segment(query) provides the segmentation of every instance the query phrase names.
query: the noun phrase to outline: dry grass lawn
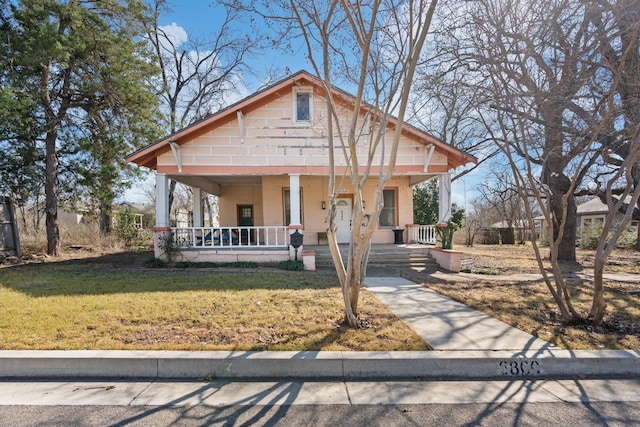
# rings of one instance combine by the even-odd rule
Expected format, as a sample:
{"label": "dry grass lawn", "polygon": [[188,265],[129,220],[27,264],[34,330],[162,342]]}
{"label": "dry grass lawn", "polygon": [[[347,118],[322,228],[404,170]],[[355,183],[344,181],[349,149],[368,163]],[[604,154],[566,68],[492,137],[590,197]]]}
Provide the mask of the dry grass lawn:
{"label": "dry grass lawn", "polygon": [[149,258],[149,254],[122,253],[60,262],[33,263],[0,269],[0,349],[131,349],[232,350],[332,350],[355,351],[382,350],[428,350],[428,345],[384,306],[365,291],[361,303],[364,328],[355,330],[343,325],[344,307],[335,275],[303,272],[286,272],[269,268],[255,270],[187,269],[151,269],[143,267],[143,260]]}
{"label": "dry grass lawn", "polygon": [[[151,255],[130,253],[104,254],[81,253],[53,262],[39,256],[24,265],[8,267],[0,265],[0,349],[174,349],[197,350],[426,350],[429,346],[367,292],[363,292],[360,306],[364,329],[354,330],[343,325],[343,304],[335,275],[329,274],[281,271],[272,269],[244,270],[196,269],[148,269],[142,262]],[[496,246],[480,245],[472,248],[458,247],[473,259],[475,274],[430,274],[405,272],[408,277],[527,332],[568,349],[640,349],[640,282],[606,280],[607,314],[604,325],[596,327],[582,321],[563,322],[545,284],[534,277],[540,274],[531,246]],[[587,274],[568,281],[577,311],[586,316],[590,307],[593,251],[578,250],[578,263],[562,266],[566,273]],[[616,251],[609,261],[605,272],[640,274],[640,252]]]}
{"label": "dry grass lawn", "polygon": [[[585,321],[564,322],[545,283],[532,277],[539,273],[532,246],[507,246],[479,245],[471,248],[457,247],[473,259],[473,272],[482,274],[447,274],[419,275],[414,274],[410,277],[441,293],[525,331],[567,349],[640,349],[640,282],[605,279],[607,308],[608,313],[602,326],[594,326]],[[576,310],[585,318],[591,306],[592,286],[593,251],[578,250],[578,263],[563,265],[563,272],[580,276],[567,281]],[[609,261],[605,273],[640,274],[640,252],[616,250]],[[542,248],[542,253],[548,257],[548,249]]]}

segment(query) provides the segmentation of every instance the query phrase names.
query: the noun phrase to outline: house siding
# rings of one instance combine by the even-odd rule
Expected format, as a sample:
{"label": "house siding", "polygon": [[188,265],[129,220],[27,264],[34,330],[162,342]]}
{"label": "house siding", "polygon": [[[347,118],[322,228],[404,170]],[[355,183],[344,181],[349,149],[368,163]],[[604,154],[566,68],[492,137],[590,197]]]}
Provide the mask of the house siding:
{"label": "house siding", "polygon": [[[191,167],[197,167],[200,172],[204,166],[213,174],[217,174],[215,170],[218,166],[258,167],[263,166],[329,166],[329,151],[326,126],[322,116],[324,102],[318,95],[314,96],[314,122],[308,126],[294,123],[291,117],[292,99],[290,92],[265,105],[245,114],[243,119],[244,127],[242,131],[237,118],[181,145],[182,167],[187,170]],[[401,166],[424,166],[426,146],[402,136],[398,150],[396,164],[401,171]],[[172,152],[166,152],[158,157],[158,171],[172,173],[177,167],[177,162]],[[439,172],[448,165],[446,153],[435,151],[430,163],[430,172]],[[335,149],[335,164],[339,166],[347,165],[341,149]],[[358,156],[366,156],[369,147],[364,140],[358,147]],[[376,165],[382,162],[381,154],[376,154],[372,163]],[[386,147],[384,157],[387,161],[391,154],[391,147]],[[392,132],[387,132],[386,138],[390,141],[393,137]],[[418,171],[425,172],[419,168],[414,168],[414,172]],[[317,174],[327,174],[326,170]]]}

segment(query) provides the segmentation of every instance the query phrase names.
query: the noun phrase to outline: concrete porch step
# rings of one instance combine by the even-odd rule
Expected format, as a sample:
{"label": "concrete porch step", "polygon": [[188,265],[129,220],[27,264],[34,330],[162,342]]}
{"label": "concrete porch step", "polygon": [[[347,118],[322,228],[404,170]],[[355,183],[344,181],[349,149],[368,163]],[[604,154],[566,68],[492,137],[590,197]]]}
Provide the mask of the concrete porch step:
{"label": "concrete porch step", "polygon": [[[437,270],[438,266],[434,259],[428,254],[428,249],[422,246],[414,247],[407,247],[391,245],[372,246],[370,253],[368,266],[371,268],[395,268],[418,269],[420,270],[431,269]],[[312,248],[316,253],[316,268],[321,269],[332,269],[334,266],[328,246],[316,246]],[[342,255],[346,258],[347,248],[341,248]]]}

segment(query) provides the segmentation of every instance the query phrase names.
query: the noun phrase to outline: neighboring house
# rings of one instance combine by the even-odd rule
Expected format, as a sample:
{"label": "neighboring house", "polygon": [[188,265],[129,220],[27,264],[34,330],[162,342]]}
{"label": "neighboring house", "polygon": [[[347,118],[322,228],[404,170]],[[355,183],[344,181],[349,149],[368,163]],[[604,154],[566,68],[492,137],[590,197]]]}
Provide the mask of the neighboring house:
{"label": "neighboring house", "polygon": [[[607,205],[596,197],[586,202],[578,205],[576,211],[577,243],[579,244],[582,237],[582,231],[591,227],[602,227],[609,211]],[[640,219],[640,210],[635,208],[629,227],[637,227]],[[543,234],[547,232],[547,225],[544,216],[539,216],[533,219],[540,223]],[[621,220],[624,215],[622,212],[618,212],[615,216]]]}
{"label": "neighboring house", "polygon": [[[531,240],[531,232],[528,221],[524,220],[515,220],[510,224],[506,219],[492,224],[488,227],[483,229],[484,244],[509,244],[520,243]],[[539,238],[539,221],[535,221],[537,235]]]}
{"label": "neighboring house", "polygon": [[63,224],[67,224],[76,225],[81,224],[83,219],[86,215],[86,212],[74,211],[67,210],[66,208],[62,208],[58,210],[58,221]]}
{"label": "neighboring house", "polygon": [[[180,249],[183,259],[202,260],[279,260],[289,258],[289,239],[292,232],[299,230],[303,235],[303,245],[326,244],[326,218],[328,211],[329,150],[327,136],[326,105],[321,82],[309,73],[301,71],[128,156],[125,160],[156,171],[156,256],[163,256],[168,235]],[[393,176],[384,189],[384,204],[372,242],[376,244],[393,243],[398,230],[412,224],[413,212],[412,186],[439,177],[442,210],[447,216],[450,209],[450,170],[477,159],[407,124],[403,132]],[[192,187],[194,195],[193,227],[169,227],[168,184],[169,178]],[[335,162],[340,193],[337,203],[338,242],[349,242],[353,191],[347,178],[341,178],[347,164],[340,148],[335,148]],[[219,227],[204,227],[200,191],[219,196]],[[352,95],[334,88],[331,94],[342,101],[345,110],[344,120],[352,113]],[[374,179],[364,188],[365,211],[372,199],[379,167],[374,165]],[[369,123],[370,116],[364,108],[359,113],[362,123]],[[395,118],[387,131],[391,141]],[[379,153],[373,165],[380,164]],[[367,147],[363,145],[359,149],[366,153]]]}
{"label": "neighboring house", "polygon": [[[576,222],[579,230],[578,235],[579,237],[581,234],[581,230],[590,227],[602,227],[609,211],[607,205],[598,198],[594,198],[577,206]],[[638,218],[640,218],[640,213],[637,208],[635,208],[630,227],[638,227]],[[615,215],[621,220],[624,214],[619,212]]]}

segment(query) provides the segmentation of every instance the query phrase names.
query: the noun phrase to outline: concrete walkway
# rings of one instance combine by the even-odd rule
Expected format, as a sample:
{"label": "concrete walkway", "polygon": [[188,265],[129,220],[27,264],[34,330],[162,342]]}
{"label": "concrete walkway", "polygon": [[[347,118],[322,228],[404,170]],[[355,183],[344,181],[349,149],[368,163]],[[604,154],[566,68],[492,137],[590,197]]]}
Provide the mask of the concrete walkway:
{"label": "concrete walkway", "polygon": [[557,347],[489,316],[466,306],[421,285],[399,277],[366,277],[365,287],[436,350],[491,350],[520,351],[550,349],[557,349]]}

